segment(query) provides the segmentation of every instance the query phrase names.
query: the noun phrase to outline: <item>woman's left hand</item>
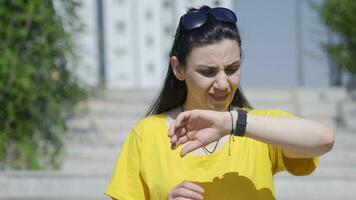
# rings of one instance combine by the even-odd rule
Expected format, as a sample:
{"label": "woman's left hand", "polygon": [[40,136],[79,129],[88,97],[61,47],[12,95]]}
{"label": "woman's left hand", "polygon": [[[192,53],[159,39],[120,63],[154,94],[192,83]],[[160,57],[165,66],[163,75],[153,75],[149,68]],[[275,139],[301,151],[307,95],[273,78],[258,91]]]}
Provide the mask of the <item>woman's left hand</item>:
{"label": "woman's left hand", "polygon": [[180,153],[183,158],[186,154],[211,143],[230,133],[231,129],[231,123],[230,114],[227,112],[222,112],[207,110],[191,110],[180,113],[177,117],[170,125],[169,130],[169,134],[170,140],[172,144],[172,149],[176,148],[180,145],[184,144],[190,141],[187,145],[185,145]]}

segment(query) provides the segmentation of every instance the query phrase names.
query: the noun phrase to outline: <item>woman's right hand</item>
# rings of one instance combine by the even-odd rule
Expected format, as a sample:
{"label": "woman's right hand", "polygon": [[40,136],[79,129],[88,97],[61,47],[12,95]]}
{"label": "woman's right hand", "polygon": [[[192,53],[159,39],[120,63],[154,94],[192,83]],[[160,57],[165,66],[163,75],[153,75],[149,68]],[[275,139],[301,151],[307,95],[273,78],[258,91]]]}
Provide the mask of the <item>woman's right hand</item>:
{"label": "woman's right hand", "polygon": [[195,109],[180,113],[172,122],[169,127],[168,136],[170,137],[170,141],[172,145],[172,150],[176,149],[180,145],[187,143],[187,145],[184,145],[180,153],[183,158],[186,154],[211,143],[217,141],[222,137],[226,135],[230,134],[232,125],[234,124],[233,120],[230,114],[237,115],[237,113],[233,112],[229,114],[229,112],[222,112],[210,110],[201,110]]}
{"label": "woman's right hand", "polygon": [[203,195],[204,189],[200,186],[191,182],[187,181],[183,181],[172,189],[168,196],[168,200],[199,200],[203,199]]}

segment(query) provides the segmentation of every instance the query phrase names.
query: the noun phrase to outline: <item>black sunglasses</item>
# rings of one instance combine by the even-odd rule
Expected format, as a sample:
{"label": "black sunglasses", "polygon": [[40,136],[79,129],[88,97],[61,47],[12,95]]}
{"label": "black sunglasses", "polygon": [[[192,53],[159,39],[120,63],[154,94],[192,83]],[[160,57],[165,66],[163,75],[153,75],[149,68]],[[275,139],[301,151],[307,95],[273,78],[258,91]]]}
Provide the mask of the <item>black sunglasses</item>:
{"label": "black sunglasses", "polygon": [[219,21],[230,23],[236,23],[237,19],[235,13],[229,9],[221,7],[217,7],[212,9],[207,12],[200,10],[193,11],[182,16],[180,19],[179,25],[183,27],[185,28],[183,29],[190,30],[195,29],[200,27],[206,23],[208,19],[208,14],[212,15]]}

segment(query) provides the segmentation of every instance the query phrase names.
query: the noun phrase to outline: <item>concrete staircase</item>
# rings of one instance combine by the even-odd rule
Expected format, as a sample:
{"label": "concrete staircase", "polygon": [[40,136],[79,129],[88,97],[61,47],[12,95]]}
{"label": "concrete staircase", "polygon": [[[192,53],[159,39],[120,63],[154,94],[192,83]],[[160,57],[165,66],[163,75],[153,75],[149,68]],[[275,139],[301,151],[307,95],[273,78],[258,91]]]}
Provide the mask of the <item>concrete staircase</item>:
{"label": "concrete staircase", "polygon": [[[127,134],[134,123],[145,114],[151,101],[156,94],[152,91],[145,92],[141,91],[136,92],[124,91],[107,91],[99,97],[94,97],[79,106],[79,116],[69,122],[70,128],[66,140],[66,149],[62,169],[57,171],[8,171],[0,172],[0,200],[10,200],[100,200],[108,199],[103,193],[110,176],[122,144]],[[275,178],[277,199],[353,199],[356,194],[356,143],[356,134],[353,128],[356,117],[355,112],[356,108],[355,103],[351,101],[342,89],[328,89],[322,90],[277,90],[247,89],[245,94],[255,108],[263,109],[276,108],[288,111],[307,118],[317,119],[336,129],[336,141],[333,151],[322,157],[319,167],[311,176],[303,177],[296,177],[283,173],[277,174]]]}
{"label": "concrete staircase", "polygon": [[69,129],[66,138],[65,152],[62,167],[59,171],[6,171],[0,172],[0,200],[91,200],[99,200],[110,199],[103,194],[105,187],[108,182],[120,150],[122,144],[127,134],[136,121],[144,115],[146,110],[154,95],[153,91],[145,92],[132,92],[108,91],[98,97],[92,97],[89,101],[78,106],[77,110],[79,116],[69,121]]}
{"label": "concrete staircase", "polygon": [[343,130],[338,130],[336,138],[336,142],[332,151],[321,157],[321,161],[315,172],[309,176],[300,177],[292,176],[285,172],[275,175],[275,186],[277,195],[277,199],[286,199],[290,200],[303,199],[321,199],[325,200],[332,199],[349,199],[347,200],[355,199],[356,193],[356,147],[356,135],[354,131],[353,133]]}

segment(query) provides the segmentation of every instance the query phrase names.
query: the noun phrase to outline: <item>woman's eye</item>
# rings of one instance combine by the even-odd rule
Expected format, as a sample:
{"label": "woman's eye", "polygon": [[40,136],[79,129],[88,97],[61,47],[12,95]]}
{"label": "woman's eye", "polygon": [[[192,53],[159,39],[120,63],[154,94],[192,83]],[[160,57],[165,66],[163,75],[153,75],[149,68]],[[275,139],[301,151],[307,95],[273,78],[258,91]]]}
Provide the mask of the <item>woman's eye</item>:
{"label": "woman's eye", "polygon": [[[214,75],[218,72],[215,70],[203,70],[198,72],[200,73],[204,76],[216,76]],[[239,68],[229,68],[231,69],[226,69],[225,72],[227,75],[231,75],[235,73],[238,69]]]}
{"label": "woman's eye", "polygon": [[215,73],[215,71],[208,70],[210,71],[203,71],[199,72],[203,75],[208,76],[213,76]]}
{"label": "woman's eye", "polygon": [[236,72],[238,70],[236,69],[227,69],[226,72],[228,74],[232,74]]}

